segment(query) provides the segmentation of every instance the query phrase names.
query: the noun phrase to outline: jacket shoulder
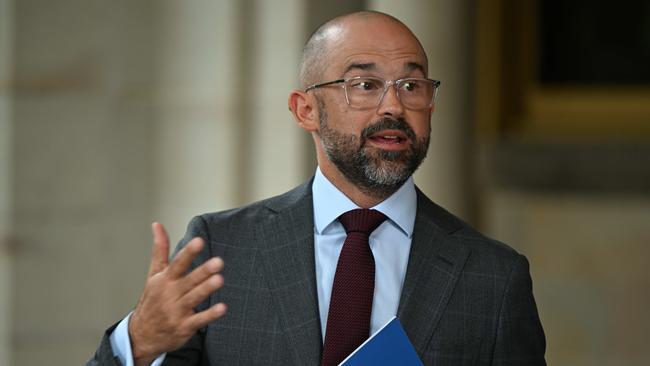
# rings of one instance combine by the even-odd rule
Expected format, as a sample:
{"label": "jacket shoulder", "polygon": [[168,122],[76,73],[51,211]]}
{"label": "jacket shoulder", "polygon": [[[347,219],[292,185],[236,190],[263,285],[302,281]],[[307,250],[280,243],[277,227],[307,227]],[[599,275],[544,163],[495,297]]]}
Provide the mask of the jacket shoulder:
{"label": "jacket shoulder", "polygon": [[485,265],[502,265],[505,272],[509,271],[522,255],[509,245],[488,236],[482,233],[466,222],[435,203],[418,190],[418,215],[424,216],[424,218],[446,234],[447,238],[457,245],[462,246],[469,250],[470,254],[470,264],[476,260]]}
{"label": "jacket shoulder", "polygon": [[202,214],[193,218],[189,224],[186,236],[181,242],[185,242],[195,236],[199,236],[214,241],[246,243],[252,241],[256,233],[256,228],[285,210],[298,210],[305,215],[311,215],[312,202],[311,181],[309,181],[283,194],[248,204],[244,206],[227,210]]}
{"label": "jacket shoulder", "polygon": [[311,180],[289,191],[279,195],[251,203],[240,207],[217,212],[207,213],[198,216],[208,223],[230,221],[246,221],[262,219],[282,211],[305,200],[311,200]]}

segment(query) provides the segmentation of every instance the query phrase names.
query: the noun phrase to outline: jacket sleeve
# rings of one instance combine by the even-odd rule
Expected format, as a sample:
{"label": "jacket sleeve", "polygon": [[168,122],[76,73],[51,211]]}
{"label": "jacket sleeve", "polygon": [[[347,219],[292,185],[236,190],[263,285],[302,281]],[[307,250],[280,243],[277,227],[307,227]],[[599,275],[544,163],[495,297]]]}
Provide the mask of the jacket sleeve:
{"label": "jacket sleeve", "polygon": [[114,356],[110,342],[110,335],[119,323],[117,323],[107,329],[102,338],[99,346],[96,352],[92,358],[84,365],[86,366],[123,366],[118,357]]}

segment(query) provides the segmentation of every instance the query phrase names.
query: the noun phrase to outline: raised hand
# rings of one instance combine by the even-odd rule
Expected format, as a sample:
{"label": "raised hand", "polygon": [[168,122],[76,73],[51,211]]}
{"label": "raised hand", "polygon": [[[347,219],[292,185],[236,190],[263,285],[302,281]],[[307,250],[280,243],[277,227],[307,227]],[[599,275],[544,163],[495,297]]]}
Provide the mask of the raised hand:
{"label": "raised hand", "polygon": [[153,251],[146,283],[143,293],[130,319],[129,326],[129,333],[135,365],[148,365],[160,354],[174,350],[182,346],[197,330],[224,315],[226,311],[226,304],[218,303],[203,311],[196,313],[194,308],[223,285],[223,277],[219,274],[224,264],[222,259],[217,257],[211,258],[188,274],[187,272],[192,261],[203,248],[205,244],[202,238],[194,238],[181,250],[169,264],[169,239],[164,227],[158,223],[152,223],[153,240]]}

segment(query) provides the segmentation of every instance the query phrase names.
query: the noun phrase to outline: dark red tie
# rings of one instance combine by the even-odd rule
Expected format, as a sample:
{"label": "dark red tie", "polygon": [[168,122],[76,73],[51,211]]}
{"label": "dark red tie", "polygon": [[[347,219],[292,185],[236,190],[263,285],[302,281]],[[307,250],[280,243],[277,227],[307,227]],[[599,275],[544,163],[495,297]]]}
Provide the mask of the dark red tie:
{"label": "dark red tie", "polygon": [[366,209],[356,209],[345,213],[338,218],[346,230],[347,236],[340,254],[338,261],[333,284],[327,321],[322,366],[336,366],[342,361],[369,337],[370,321],[374,291],[375,273],[375,265],[374,258],[369,246],[369,235],[387,218],[380,211]]}

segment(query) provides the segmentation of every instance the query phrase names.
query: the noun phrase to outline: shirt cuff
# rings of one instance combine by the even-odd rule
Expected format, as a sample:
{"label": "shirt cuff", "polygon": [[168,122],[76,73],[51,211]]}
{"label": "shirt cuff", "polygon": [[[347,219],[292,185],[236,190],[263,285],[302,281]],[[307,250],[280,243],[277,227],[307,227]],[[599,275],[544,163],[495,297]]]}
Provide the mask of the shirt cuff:
{"label": "shirt cuff", "polygon": [[[110,336],[110,343],[114,356],[118,357],[124,366],[134,366],[132,352],[128,330],[129,321],[132,313],[129,313],[118,325]],[[160,366],[165,359],[166,353],[163,353],[152,362],[151,366]]]}

